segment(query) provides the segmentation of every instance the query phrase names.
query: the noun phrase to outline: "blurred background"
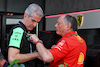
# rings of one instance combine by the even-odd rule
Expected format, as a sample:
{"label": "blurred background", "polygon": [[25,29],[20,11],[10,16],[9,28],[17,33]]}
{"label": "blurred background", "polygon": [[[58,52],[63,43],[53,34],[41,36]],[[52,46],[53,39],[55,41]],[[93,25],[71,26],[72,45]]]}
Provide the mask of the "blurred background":
{"label": "blurred background", "polygon": [[[80,27],[78,27],[78,34],[85,39],[87,46],[87,53],[84,65],[84,67],[100,67],[100,0],[68,0],[0,0],[0,45],[1,51],[7,61],[7,46],[6,42],[7,40],[7,36],[9,32],[12,27],[13,26],[19,22],[17,21],[21,21],[23,17],[24,11],[27,6],[32,3],[36,3],[41,6],[44,12],[44,16],[40,23],[39,22],[38,30],[38,34],[40,38],[41,39],[42,39],[46,48],[51,48],[52,45],[57,43],[57,42],[61,37],[59,36],[55,33],[55,29],[54,25],[56,24],[57,20],[58,17],[64,14],[74,15],[77,18],[78,15],[83,15],[84,17],[83,25]],[[36,59],[36,67],[46,67],[49,65],[47,64],[44,65],[43,62],[38,59]],[[32,33],[36,33],[36,28],[31,32]]]}

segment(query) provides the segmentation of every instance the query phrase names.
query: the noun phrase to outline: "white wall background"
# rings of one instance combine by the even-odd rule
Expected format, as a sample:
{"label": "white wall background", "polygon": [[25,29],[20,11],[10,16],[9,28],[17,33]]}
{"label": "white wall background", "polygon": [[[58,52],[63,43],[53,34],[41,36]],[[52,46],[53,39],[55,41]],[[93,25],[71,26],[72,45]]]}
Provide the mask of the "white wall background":
{"label": "white wall background", "polygon": [[7,18],[6,21],[6,25],[12,25],[16,24],[20,21],[22,21],[22,19],[19,19],[15,18],[17,19],[11,18]]}

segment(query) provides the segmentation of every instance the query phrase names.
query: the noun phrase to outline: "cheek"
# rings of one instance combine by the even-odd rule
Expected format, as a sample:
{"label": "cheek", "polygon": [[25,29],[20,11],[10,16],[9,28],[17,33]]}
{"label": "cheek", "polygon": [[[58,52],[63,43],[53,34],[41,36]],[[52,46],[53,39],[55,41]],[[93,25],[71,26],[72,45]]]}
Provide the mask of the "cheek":
{"label": "cheek", "polygon": [[63,29],[62,26],[57,27],[60,29],[58,30],[62,30]]}
{"label": "cheek", "polygon": [[27,27],[29,27],[29,23],[27,23]]}
{"label": "cheek", "polygon": [[29,26],[33,25],[33,22],[30,22],[26,24]]}
{"label": "cheek", "polygon": [[57,33],[61,33],[62,32],[62,28],[60,26],[57,31]]}
{"label": "cheek", "polygon": [[64,30],[64,27],[60,27],[59,30],[62,34]]}

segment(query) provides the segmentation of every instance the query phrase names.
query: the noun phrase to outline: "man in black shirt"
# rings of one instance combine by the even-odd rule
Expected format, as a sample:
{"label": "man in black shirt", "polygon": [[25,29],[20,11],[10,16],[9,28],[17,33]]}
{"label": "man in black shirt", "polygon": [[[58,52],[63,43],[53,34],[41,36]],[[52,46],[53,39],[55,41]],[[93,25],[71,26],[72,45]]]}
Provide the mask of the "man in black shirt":
{"label": "man in black shirt", "polygon": [[8,40],[8,47],[9,45],[8,52],[8,60],[10,64],[13,60],[18,59],[20,59],[20,62],[18,63],[24,63],[25,65],[25,67],[35,67],[34,60],[31,60],[38,57],[38,53],[37,52],[33,52],[33,48],[31,44],[32,44],[28,39],[27,33],[30,33],[31,29],[32,31],[34,27],[35,28],[38,22],[40,22],[40,21],[43,16],[43,11],[39,5],[35,4],[30,4],[25,11],[23,20],[18,23],[18,24],[13,27],[9,33]]}

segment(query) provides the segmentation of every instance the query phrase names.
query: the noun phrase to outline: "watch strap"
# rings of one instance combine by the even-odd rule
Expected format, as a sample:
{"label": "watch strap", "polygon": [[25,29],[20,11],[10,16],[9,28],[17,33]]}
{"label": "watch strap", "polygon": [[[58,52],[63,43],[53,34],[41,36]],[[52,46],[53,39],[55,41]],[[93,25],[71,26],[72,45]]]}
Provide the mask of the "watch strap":
{"label": "watch strap", "polygon": [[36,45],[38,43],[43,43],[43,41],[42,40],[38,40],[35,44]]}

